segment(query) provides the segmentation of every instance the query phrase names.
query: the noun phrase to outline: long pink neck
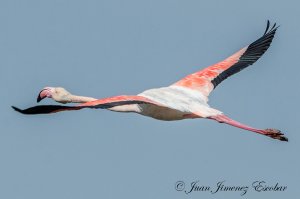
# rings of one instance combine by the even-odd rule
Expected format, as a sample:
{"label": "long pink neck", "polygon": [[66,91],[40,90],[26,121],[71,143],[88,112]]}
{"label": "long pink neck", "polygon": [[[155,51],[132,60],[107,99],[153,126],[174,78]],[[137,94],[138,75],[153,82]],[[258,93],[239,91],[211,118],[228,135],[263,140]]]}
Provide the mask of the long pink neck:
{"label": "long pink neck", "polygon": [[90,97],[81,96],[71,95],[70,98],[69,98],[72,103],[84,103],[92,101],[97,100],[97,99]]}
{"label": "long pink neck", "polygon": [[[119,112],[134,112],[139,113],[140,111],[140,109],[138,105],[136,104],[131,104],[129,105],[123,105],[117,106],[110,108],[107,109],[109,110]],[[92,101],[99,100],[94,98],[82,96],[71,95],[70,98],[69,98],[72,103],[84,103]]]}

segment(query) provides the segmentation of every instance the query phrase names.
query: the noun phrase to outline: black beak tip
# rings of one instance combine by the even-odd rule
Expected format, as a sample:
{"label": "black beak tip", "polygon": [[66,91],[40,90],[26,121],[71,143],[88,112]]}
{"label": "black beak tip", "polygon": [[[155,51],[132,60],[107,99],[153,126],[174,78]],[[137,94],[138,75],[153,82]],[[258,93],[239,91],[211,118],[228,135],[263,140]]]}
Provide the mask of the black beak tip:
{"label": "black beak tip", "polygon": [[38,95],[37,99],[37,103],[39,103],[44,97],[42,99],[41,94],[44,90],[44,89],[41,91],[40,92]]}
{"label": "black beak tip", "polygon": [[39,94],[37,98],[37,103],[39,103],[42,99]]}

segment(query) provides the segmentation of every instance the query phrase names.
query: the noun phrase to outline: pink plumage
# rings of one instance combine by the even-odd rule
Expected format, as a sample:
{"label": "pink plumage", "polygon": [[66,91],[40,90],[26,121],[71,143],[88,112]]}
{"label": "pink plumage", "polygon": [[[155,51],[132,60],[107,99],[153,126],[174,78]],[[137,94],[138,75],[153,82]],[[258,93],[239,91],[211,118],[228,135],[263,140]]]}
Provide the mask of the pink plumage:
{"label": "pink plumage", "polygon": [[224,80],[234,74],[242,70],[257,61],[265,52],[269,47],[277,30],[276,23],[271,28],[268,20],[266,29],[263,36],[226,59],[204,69],[189,75],[178,81],[170,86],[147,90],[135,96],[131,96],[125,95],[112,97],[101,99],[97,99],[89,97],[73,95],[61,87],[45,87],[38,95],[38,102],[45,98],[51,98],[60,103],[81,103],[76,106],[48,105],[42,105],[33,107],[23,110],[13,107],[17,111],[24,114],[41,114],[54,113],[63,111],[78,110],[85,108],[102,109],[106,109],[119,112],[134,112],[146,116],[165,121],[198,118],[205,118],[228,124],[236,127],[250,131],[283,141],[289,141],[278,129],[257,129],[240,123],[229,118],[220,111],[210,107],[207,102],[209,94]]}

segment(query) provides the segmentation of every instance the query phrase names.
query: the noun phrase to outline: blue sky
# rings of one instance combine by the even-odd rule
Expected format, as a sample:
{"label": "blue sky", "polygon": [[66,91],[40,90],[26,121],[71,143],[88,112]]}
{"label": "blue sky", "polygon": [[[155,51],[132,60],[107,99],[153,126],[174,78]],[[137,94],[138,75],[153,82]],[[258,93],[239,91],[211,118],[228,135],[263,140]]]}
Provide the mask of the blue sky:
{"label": "blue sky", "polygon": [[[300,164],[299,160],[298,105],[300,96],[298,87],[300,27],[296,20],[300,17],[298,1],[216,1],[181,1],[177,0],[159,1],[90,1],[0,1],[0,54],[0,86],[2,93],[0,120],[0,198],[12,199],[27,198],[33,199],[72,198],[214,198],[291,198],[299,193],[298,183]],[[150,88],[167,86],[193,72],[222,60],[253,41],[263,34],[267,20],[281,24],[271,47],[258,62],[221,83],[210,97],[210,105],[222,111],[234,119],[258,128],[279,128],[286,134],[290,142],[280,142],[239,129],[207,120],[190,120],[165,122],[132,114],[115,113],[104,110],[85,110],[48,115],[25,116],[14,112],[10,106],[14,105],[23,108],[35,105],[38,92],[45,86],[61,86],[76,94],[99,98],[123,94],[136,94]],[[200,184],[215,187],[217,182],[225,180],[228,185],[250,185],[257,180],[264,180],[270,185],[278,184],[288,186],[287,191],[258,193],[251,188],[244,197],[238,192],[222,192],[213,195],[205,192],[194,192],[190,194],[176,191],[174,185],[179,180],[185,182],[188,189],[191,182],[198,180]],[[55,104],[50,99],[44,100],[41,104]]]}

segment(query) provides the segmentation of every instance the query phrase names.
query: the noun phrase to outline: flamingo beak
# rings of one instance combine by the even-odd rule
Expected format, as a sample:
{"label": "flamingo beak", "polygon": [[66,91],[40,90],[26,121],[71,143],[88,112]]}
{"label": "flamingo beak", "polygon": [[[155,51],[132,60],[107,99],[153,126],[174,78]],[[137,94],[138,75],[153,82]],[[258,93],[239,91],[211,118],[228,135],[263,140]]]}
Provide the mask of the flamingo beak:
{"label": "flamingo beak", "polygon": [[50,90],[49,88],[46,88],[41,91],[40,92],[37,98],[37,103],[38,103],[43,99],[47,97],[51,97]]}

